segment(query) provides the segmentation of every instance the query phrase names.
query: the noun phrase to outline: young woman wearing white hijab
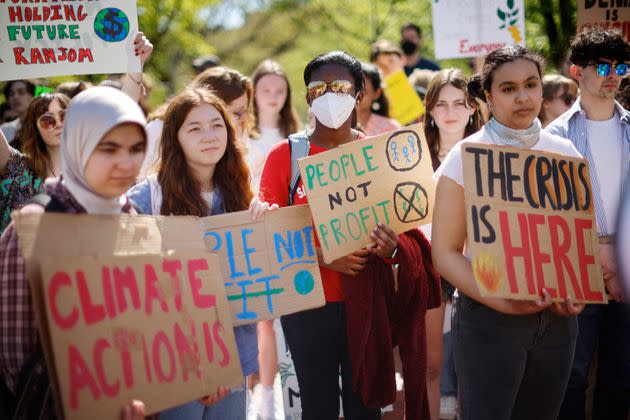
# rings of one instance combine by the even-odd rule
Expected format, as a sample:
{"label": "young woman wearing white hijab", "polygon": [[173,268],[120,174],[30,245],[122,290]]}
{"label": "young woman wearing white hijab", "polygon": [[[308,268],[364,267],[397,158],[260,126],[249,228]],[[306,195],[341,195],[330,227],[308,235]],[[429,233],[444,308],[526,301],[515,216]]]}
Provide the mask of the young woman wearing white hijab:
{"label": "young woman wearing white hijab", "polygon": [[[146,143],[145,118],[138,104],[123,92],[107,87],[95,87],[87,90],[75,97],[67,110],[61,144],[62,166],[62,177],[47,180],[46,192],[50,197],[50,204],[45,208],[66,213],[115,214],[135,212],[124,194],[134,182],[144,159]],[[0,238],[0,289],[4,291],[0,296],[0,375],[3,392],[12,393],[16,398],[24,395],[30,398],[35,394],[31,389],[17,390],[18,380],[25,362],[41,348],[38,338],[33,305],[23,258],[15,225],[11,222]],[[62,413],[57,413],[49,391],[43,400],[23,404],[21,416],[33,418],[32,410],[43,411],[47,418],[60,418]],[[142,403],[136,401],[121,409],[121,418],[141,418],[144,411]],[[33,384],[41,386],[46,369],[42,357],[33,368]],[[46,210],[39,204],[29,204],[22,209],[21,213],[41,213]]]}

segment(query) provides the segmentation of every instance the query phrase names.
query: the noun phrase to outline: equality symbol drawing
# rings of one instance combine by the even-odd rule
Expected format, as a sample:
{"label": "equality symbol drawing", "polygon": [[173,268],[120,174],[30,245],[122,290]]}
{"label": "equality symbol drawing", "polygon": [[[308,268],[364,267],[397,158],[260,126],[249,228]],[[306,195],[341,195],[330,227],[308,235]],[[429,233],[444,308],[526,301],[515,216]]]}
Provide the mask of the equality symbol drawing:
{"label": "equality symbol drawing", "polygon": [[389,139],[386,146],[386,153],[390,167],[396,171],[408,171],[414,168],[421,160],[422,151],[421,147],[420,138],[416,132],[410,130],[396,131]]}
{"label": "equality symbol drawing", "polygon": [[404,182],[397,185],[394,191],[394,206],[396,215],[401,222],[408,223],[418,221],[423,219],[427,216],[429,205],[427,191],[420,185],[413,182]]}

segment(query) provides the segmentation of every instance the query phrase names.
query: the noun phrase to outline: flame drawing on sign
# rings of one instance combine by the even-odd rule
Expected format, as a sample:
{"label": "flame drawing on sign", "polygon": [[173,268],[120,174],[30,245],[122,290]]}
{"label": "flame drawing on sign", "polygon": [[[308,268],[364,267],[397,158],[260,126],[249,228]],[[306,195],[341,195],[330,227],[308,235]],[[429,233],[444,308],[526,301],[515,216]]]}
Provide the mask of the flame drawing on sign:
{"label": "flame drawing on sign", "polygon": [[492,293],[496,292],[499,288],[502,277],[502,269],[499,264],[495,261],[495,257],[491,255],[481,253],[473,258],[473,263],[472,261],[474,276],[477,281],[477,283],[483,286],[487,292]]}
{"label": "flame drawing on sign", "polygon": [[498,29],[503,29],[507,28],[509,32],[510,32],[515,44],[521,43],[522,39],[519,29],[517,25],[518,19],[519,9],[514,6],[514,0],[507,0],[506,4],[508,9],[505,11],[500,8],[497,9],[497,14],[499,18],[503,23]]}

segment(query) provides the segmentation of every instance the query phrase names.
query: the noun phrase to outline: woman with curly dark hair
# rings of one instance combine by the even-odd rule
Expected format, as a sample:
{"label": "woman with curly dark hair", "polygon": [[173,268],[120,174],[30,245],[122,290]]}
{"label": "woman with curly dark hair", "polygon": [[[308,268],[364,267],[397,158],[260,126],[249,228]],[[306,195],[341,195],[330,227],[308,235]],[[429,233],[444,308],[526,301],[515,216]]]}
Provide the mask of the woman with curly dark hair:
{"label": "woman with curly dark hair", "polygon": [[[170,102],[164,116],[164,126],[160,144],[161,154],[157,176],[151,176],[131,189],[127,195],[147,214],[160,215],[181,215],[201,217],[250,209],[253,218],[258,218],[270,207],[254,198],[249,181],[249,171],[245,162],[241,145],[236,136],[230,113],[223,101],[205,89],[193,88],[184,91]],[[223,390],[208,398],[206,402],[213,407],[205,407],[196,401],[161,413],[161,419],[179,418],[202,419],[245,419],[246,394],[244,387],[232,391],[229,395]],[[258,370],[258,345],[255,323],[234,328],[243,373],[246,377]]]}

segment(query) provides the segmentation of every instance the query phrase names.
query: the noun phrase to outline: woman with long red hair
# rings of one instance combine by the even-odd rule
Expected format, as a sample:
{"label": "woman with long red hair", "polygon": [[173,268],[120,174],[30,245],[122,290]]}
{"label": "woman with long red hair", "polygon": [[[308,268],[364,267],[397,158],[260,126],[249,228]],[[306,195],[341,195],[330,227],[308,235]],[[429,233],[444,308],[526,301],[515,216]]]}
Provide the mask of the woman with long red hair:
{"label": "woman with long red hair", "polygon": [[[236,136],[230,113],[222,100],[205,89],[194,88],[186,90],[171,101],[164,116],[164,125],[160,144],[161,156],[157,176],[151,176],[131,189],[128,195],[144,213],[156,215],[181,215],[202,217],[250,209],[253,219],[260,217],[270,206],[255,199],[250,187],[249,170],[245,162],[241,145]],[[195,402],[183,405],[161,413],[161,419],[245,419],[246,405],[245,387],[230,391],[223,389],[205,399],[206,406]],[[242,369],[245,377],[258,370],[258,346],[255,323],[234,328]]]}

